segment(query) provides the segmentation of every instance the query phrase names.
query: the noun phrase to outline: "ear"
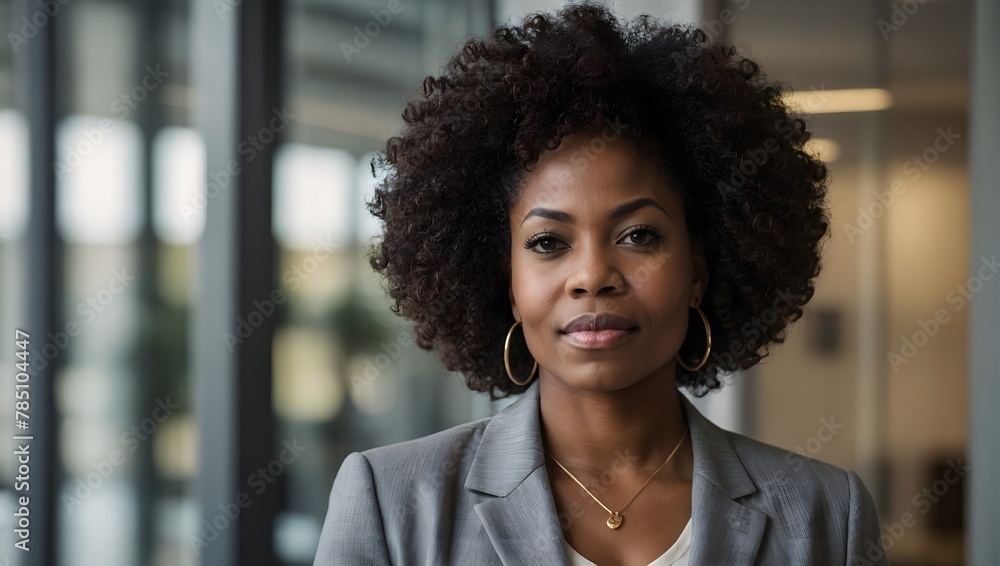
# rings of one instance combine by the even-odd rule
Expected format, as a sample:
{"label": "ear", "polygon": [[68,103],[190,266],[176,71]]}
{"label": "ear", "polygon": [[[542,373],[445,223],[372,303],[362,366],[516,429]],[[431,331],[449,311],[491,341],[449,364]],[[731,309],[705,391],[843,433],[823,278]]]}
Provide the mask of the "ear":
{"label": "ear", "polygon": [[704,255],[703,248],[701,242],[692,242],[693,276],[692,280],[689,304],[692,308],[699,306],[703,299],[707,288],[709,277],[708,265]]}

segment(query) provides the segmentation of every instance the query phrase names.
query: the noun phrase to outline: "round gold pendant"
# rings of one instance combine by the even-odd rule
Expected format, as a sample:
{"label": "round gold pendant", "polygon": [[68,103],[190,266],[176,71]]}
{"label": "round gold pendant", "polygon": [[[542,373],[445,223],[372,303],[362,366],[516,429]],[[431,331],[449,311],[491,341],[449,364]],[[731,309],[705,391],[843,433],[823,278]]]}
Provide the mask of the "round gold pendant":
{"label": "round gold pendant", "polygon": [[616,512],[611,515],[607,521],[607,526],[612,529],[616,529],[620,527],[623,521],[623,517]]}

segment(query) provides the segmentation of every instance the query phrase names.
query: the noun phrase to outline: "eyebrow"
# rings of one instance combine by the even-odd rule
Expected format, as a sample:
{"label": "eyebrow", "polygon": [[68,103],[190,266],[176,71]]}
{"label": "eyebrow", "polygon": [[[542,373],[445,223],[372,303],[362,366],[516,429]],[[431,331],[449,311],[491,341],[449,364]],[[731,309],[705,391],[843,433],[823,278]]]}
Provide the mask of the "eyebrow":
{"label": "eyebrow", "polygon": [[[669,213],[655,201],[649,198],[643,197],[620,205],[611,210],[608,215],[608,219],[611,220],[624,216],[634,211],[647,206],[653,206],[661,210],[669,217]],[[568,213],[561,211],[546,208],[536,207],[529,211],[521,222],[522,225],[530,217],[537,216],[565,223],[571,224],[575,221],[575,217]]]}

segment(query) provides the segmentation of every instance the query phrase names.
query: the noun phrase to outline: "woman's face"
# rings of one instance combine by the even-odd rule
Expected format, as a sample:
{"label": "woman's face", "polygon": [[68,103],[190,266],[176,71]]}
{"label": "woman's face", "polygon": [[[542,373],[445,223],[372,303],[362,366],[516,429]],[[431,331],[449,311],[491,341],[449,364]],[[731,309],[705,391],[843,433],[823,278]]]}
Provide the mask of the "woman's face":
{"label": "woman's face", "polygon": [[[681,195],[667,184],[650,157],[635,152],[632,145],[619,138],[606,143],[602,138],[576,134],[563,138],[561,146],[543,154],[535,168],[526,174],[520,195],[510,211],[511,257],[510,301],[515,320],[522,321],[525,340],[541,371],[576,389],[603,391],[625,388],[654,373],[674,376],[674,355],[679,351],[686,333],[690,308],[699,304],[708,278],[702,253],[689,242]],[[590,322],[583,318],[575,328],[571,324],[582,315],[597,315]]]}

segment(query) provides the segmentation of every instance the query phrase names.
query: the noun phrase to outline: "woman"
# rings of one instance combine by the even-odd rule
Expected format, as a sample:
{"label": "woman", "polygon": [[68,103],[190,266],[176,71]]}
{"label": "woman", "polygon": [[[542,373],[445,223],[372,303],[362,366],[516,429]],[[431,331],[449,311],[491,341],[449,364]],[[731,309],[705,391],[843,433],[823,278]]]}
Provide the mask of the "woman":
{"label": "woman", "polygon": [[348,455],[335,479],[315,564],[599,565],[734,564],[886,564],[875,506],[858,475],[716,428],[677,391],[682,386],[699,396],[721,386],[720,375],[753,366],[801,315],[820,269],[820,243],[828,236],[825,166],[802,149],[809,136],[803,121],[784,108],[778,87],[731,47],[713,44],[703,32],[642,19],[621,23],[601,5],[566,6],[556,15],[534,14],[519,26],[501,27],[489,38],[469,40],[440,77],[425,79],[423,98],[406,106],[404,132],[389,140],[381,162],[392,167],[368,207],[384,224],[384,235],[371,252],[371,265],[386,276],[394,312],[414,321],[417,345],[437,351],[448,369],[464,373],[469,388],[497,397],[525,394],[497,415],[418,439]]}

